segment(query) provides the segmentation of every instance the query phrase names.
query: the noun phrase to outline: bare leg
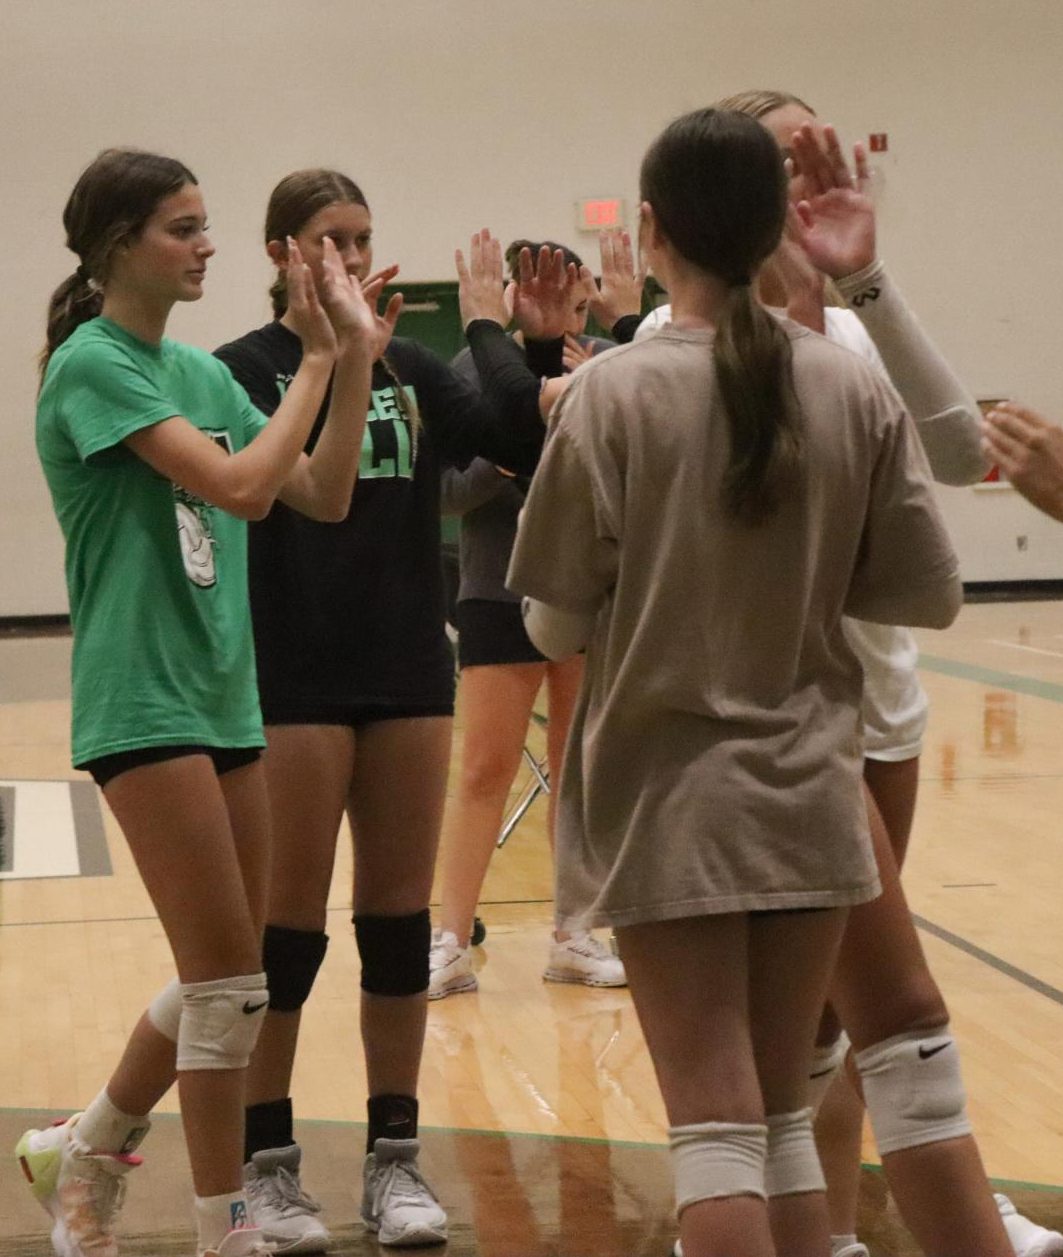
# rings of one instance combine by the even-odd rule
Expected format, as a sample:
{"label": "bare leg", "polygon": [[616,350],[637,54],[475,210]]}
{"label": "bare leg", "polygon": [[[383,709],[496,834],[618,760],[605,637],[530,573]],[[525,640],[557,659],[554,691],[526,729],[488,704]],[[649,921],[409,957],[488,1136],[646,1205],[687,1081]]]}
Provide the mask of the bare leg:
{"label": "bare leg", "polygon": [[470,666],[462,669],[461,696],[463,718],[462,765],[457,797],[448,815],[441,861],[441,928],[454,934],[460,946],[467,947],[484,878],[500,832],[508,793],[519,767],[533,704],[548,667],[542,663]]}
{"label": "bare leg", "polygon": [[904,761],[892,762],[864,759],[864,779],[885,826],[898,869],[902,868],[907,851],[916,805],[919,779],[919,758],[915,757]]}
{"label": "bare leg", "polygon": [[[861,1170],[861,1151],[864,1108],[845,1071],[840,1071],[827,1094],[816,1122],[817,1143],[828,1186],[828,1200],[833,1234],[855,1234]],[[864,759],[864,779],[884,823],[898,869],[904,862],[913,821],[919,778],[919,759],[892,762]],[[820,1033],[820,1042],[832,1042],[841,1029],[833,1012],[828,1007]]]}
{"label": "bare leg", "polygon": [[[816,1030],[848,915],[844,908],[806,913],[775,912],[750,918],[750,996],[752,1037],[765,1110],[770,1115],[793,1113],[807,1107],[808,1082]],[[788,1257],[814,1257],[830,1253],[830,1231],[825,1192],[806,1192],[776,1196],[768,1201],[771,1230],[777,1252]]]}
{"label": "bare leg", "polygon": [[[857,1051],[914,1028],[932,1030],[947,1022],[947,1009],[927,965],[904,895],[889,840],[871,796],[867,797],[874,845],[884,893],[877,899],[851,910],[832,989],[832,1001]],[[938,1257],[1012,1257],[1012,1251],[989,1187],[974,1138],[970,1135],[891,1153],[883,1158],[884,1170],[903,1217],[922,1249]]]}
{"label": "bare leg", "polygon": [[546,666],[548,697],[547,755],[552,788],[548,802],[548,834],[552,852],[554,848],[557,801],[566,744],[578,695],[581,687],[584,669],[584,656],[576,656],[561,662],[552,662]]}
{"label": "bare leg", "polygon": [[[261,971],[258,910],[268,854],[267,807],[261,764],[252,765],[227,775],[240,780],[225,793],[207,756],[190,756],[135,768],[109,782],[105,795],[123,831],[170,942],[181,982],[197,983]],[[182,1113],[196,1193],[203,1197],[241,1191],[244,1089],[246,1070],[182,1071],[178,1076]],[[164,1065],[169,1061],[156,1032],[143,1018],[109,1093],[116,1106],[133,1114],[146,1113],[169,1086]],[[137,1065],[155,1073],[138,1083],[132,1068]]]}
{"label": "bare leg", "polygon": [[[266,918],[270,924],[309,932],[324,930],[338,832],[354,767],[355,743],[353,730],[346,726],[285,725],[268,727],[265,767],[272,818],[273,854]],[[301,1013],[269,1011],[249,1068],[247,1104],[254,1105],[285,1099],[289,1095]]]}
{"label": "bare leg", "polygon": [[[765,1120],[749,1025],[747,921],[743,915],[731,914],[643,924],[617,929],[620,949],[639,1019],[654,1065],[671,1126],[718,1121],[757,1125]],[[744,1195],[704,1200],[688,1205],[679,1218],[685,1257],[774,1257],[766,1203],[756,1196]]]}
{"label": "bare leg", "polygon": [[[348,809],[355,837],[354,913],[381,916],[405,916],[428,908],[444,802],[453,721],[448,716],[379,721],[359,731],[358,756]],[[361,1021],[370,1096],[389,1094],[416,1096],[427,1011],[427,992],[412,996],[378,996],[362,992]]]}

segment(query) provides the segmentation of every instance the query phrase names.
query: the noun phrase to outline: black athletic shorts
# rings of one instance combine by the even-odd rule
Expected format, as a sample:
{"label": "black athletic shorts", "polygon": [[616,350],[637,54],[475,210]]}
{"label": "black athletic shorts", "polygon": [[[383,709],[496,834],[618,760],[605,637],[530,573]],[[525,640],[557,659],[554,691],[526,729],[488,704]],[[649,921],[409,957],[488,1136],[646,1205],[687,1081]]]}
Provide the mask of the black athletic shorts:
{"label": "black athletic shorts", "polygon": [[546,657],[537,650],[525,632],[520,603],[475,599],[458,601],[456,608],[456,625],[458,633],[458,658],[460,668],[472,666],[547,662]]}
{"label": "black athletic shorts", "polygon": [[184,744],[140,748],[104,756],[75,766],[80,769],[89,772],[96,783],[101,789],[114,778],[129,770],[146,764],[162,762],[178,758],[202,754],[210,757],[218,776],[253,763],[261,757],[262,748],[214,748],[201,745]]}
{"label": "black athletic shorts", "polygon": [[265,726],[294,725],[341,725],[357,730],[368,725],[389,720],[431,717],[452,717],[454,709],[453,698],[434,701],[390,704],[368,703],[330,704],[326,706],[315,706],[311,703],[291,700],[269,705],[263,704],[263,718]]}

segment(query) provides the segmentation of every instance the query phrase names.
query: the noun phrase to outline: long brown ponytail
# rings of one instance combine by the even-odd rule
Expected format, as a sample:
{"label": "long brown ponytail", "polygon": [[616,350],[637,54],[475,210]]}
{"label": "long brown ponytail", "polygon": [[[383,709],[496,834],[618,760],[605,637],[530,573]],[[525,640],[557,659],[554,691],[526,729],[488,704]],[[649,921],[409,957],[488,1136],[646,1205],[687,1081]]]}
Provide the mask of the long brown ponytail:
{"label": "long brown ponytail", "polygon": [[726,508],[735,518],[752,525],[768,519],[796,484],[802,445],[802,422],[792,388],[790,341],[777,321],[753,297],[751,281],[756,268],[779,244],[786,214],[786,179],[779,151],[770,134],[752,118],[736,112],[702,109],[675,120],[650,147],[641,168],[641,198],[650,203],[662,231],[682,257],[728,284],[728,296],[717,323],[713,352],[716,378],[729,426],[732,450],[723,488]]}
{"label": "long brown ponytail", "polygon": [[38,360],[42,376],[54,351],[72,334],[76,327],[101,313],[103,290],[114,250],[124,242],[136,237],[162,200],[197,180],[188,168],[177,160],[136,149],[115,148],[105,150],[82,172],[63,210],[66,245],[79,259],[78,269],[56,288],[48,304],[46,342]]}

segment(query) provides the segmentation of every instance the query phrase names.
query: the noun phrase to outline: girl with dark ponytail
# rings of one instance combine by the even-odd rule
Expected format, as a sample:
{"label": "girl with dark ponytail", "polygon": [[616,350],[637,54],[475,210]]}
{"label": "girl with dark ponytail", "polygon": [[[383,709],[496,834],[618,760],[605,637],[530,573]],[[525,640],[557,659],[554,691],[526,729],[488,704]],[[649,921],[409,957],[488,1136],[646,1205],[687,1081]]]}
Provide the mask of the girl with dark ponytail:
{"label": "girl with dark ponytail", "polygon": [[[539,326],[525,356],[504,334],[500,253],[489,283],[478,285],[494,313],[470,321],[466,332],[479,366],[487,355],[517,387],[496,399],[489,384],[483,396],[416,342],[394,337],[375,362],[357,490],[337,527],[318,529],[279,504],[250,531],[250,587],[274,826],[274,855],[263,957],[271,994],[270,1011],[251,1067],[244,1175],[253,1217],[283,1252],[319,1251],[329,1237],[318,1206],[301,1187],[301,1149],[295,1140],[290,1086],[300,1015],[325,954],[327,900],[340,822],[346,810],[355,836],[354,927],[362,963],[361,1024],[369,1088],[361,1217],[383,1245],[441,1244],[447,1237],[447,1216],[419,1168],[417,1087],[425,1031],[431,933],[429,903],[449,762],[454,686],[453,655],[446,634],[440,551],[440,475],[444,461],[464,465],[478,454],[525,475],[534,470],[545,432],[538,408],[540,375],[561,375],[563,323]],[[372,268],[372,222],[365,196],[351,179],[330,169],[308,169],[289,175],[274,188],[266,214],[265,247],[278,273],[271,290],[275,319],[216,351],[266,414],[279,407],[307,349],[285,305],[293,238],[316,273],[324,245],[331,240],[351,277],[366,281]],[[551,276],[542,275],[567,316],[576,280],[551,258]],[[388,341],[400,306],[395,299],[381,323]],[[478,236],[474,249],[482,263],[485,239]]]}
{"label": "girl with dark ponytail", "polygon": [[[261,960],[268,812],[246,572],[246,520],[263,515],[277,496],[320,521],[344,511],[353,486],[377,328],[360,286],[350,282],[331,244],[322,259],[323,281],[314,287],[293,243],[288,268],[290,315],[306,347],[303,362],[271,419],[260,413],[216,358],[163,335],[174,303],[199,300],[211,254],[202,195],[190,170],[173,159],[126,148],[102,153],[81,175],[63,213],[68,243],[80,263],[51,299],[37,418],[37,447],[66,543],[66,571],[73,630],[73,761],[99,784],[127,840],[171,945],[178,974],[140,1018],[115,1073],[85,1111],[48,1129],[25,1132],[16,1151],[32,1192],[53,1219],[52,1242],[59,1257],[118,1257],[114,1232],[125,1186],[154,1106],[177,1079],[195,1190],[199,1257],[246,1257],[265,1252],[260,1231],[250,1225],[241,1171],[245,1070],[269,999]],[[303,445],[332,377],[332,404],[314,458],[303,455]]]}
{"label": "girl with dark ponytail", "polygon": [[708,108],[678,119],[649,147],[641,173],[643,255],[672,299],[672,324],[581,368],[553,413],[551,434],[523,513],[508,583],[524,597],[528,635],[552,659],[587,648],[586,673],[561,780],[556,839],[558,924],[564,928],[613,926],[669,1117],[684,1257],[829,1256],[832,1244],[807,1095],[815,1029],[849,908],[880,893],[861,790],[859,720],[862,673],[841,632],[843,611],[877,620],[944,627],[960,609],[961,584],[910,420],[886,386],[859,359],[754,302],[750,285],[782,236],[788,191],[779,149],[765,129],[745,115]]}

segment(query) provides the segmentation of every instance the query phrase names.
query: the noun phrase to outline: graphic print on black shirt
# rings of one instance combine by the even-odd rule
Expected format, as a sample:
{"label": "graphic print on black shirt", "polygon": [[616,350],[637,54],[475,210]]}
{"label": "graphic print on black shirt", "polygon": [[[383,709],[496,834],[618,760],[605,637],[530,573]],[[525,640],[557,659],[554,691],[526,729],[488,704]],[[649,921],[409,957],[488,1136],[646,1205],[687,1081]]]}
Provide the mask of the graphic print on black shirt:
{"label": "graphic print on black shirt", "polygon": [[[439,488],[441,458],[462,466],[478,454],[527,473],[533,469],[545,432],[537,411],[538,379],[530,376],[531,406],[500,418],[471,387],[424,347],[395,337],[388,348],[389,371],[375,363],[358,479],[346,519],[337,523],[316,523],[278,501],[264,520],[252,524],[249,533],[250,591],[262,711],[267,725],[309,719],[314,723],[341,722],[358,705],[405,710],[445,710],[453,698],[454,657],[445,633],[445,601],[439,546],[440,521]],[[297,336],[277,321],[220,348],[217,353],[262,412],[272,416],[300,364],[303,350]],[[421,416],[416,440],[403,413],[397,380]],[[326,396],[307,442],[307,453],[313,451],[330,407]]]}
{"label": "graphic print on black shirt", "polygon": [[[358,474],[360,479],[413,479],[414,446],[410,424],[403,412],[396,386],[390,386],[372,390]],[[283,374],[277,373],[275,377],[279,398],[283,398],[293,378],[293,373]],[[415,408],[417,404],[416,391],[412,385],[406,385],[405,390]],[[320,426],[315,423],[315,439]]]}

